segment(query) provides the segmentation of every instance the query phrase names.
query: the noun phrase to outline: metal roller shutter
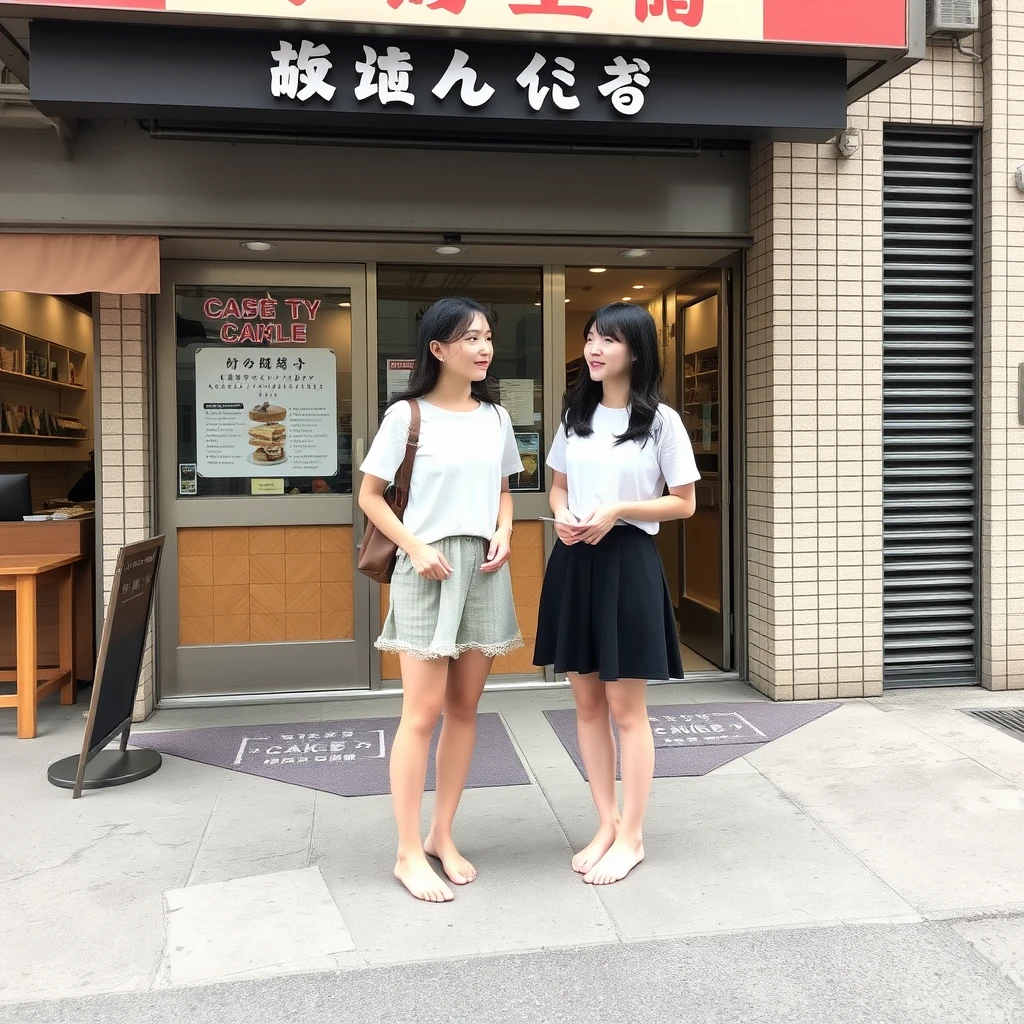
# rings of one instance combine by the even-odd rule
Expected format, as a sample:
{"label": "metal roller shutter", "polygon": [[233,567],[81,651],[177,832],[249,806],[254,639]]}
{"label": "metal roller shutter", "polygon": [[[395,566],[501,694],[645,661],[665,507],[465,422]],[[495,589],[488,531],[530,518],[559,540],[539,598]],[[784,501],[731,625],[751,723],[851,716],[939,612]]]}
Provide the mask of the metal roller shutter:
{"label": "metal roller shutter", "polygon": [[884,684],[888,687],[975,683],[979,675],[978,567],[977,346],[977,187],[975,135],[965,133],[887,129],[884,140],[884,304],[883,387],[884,505]]}

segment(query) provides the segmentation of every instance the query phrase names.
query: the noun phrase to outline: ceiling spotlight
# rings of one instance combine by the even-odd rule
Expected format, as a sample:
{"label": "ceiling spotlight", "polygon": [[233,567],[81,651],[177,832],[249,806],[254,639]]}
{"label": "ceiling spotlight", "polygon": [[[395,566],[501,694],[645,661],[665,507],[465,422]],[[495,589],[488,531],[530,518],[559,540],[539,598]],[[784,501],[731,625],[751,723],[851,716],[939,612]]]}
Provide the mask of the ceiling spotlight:
{"label": "ceiling spotlight", "polygon": [[640,290],[644,289],[645,286],[641,284],[637,284],[637,285],[632,286],[634,290]]}
{"label": "ceiling spotlight", "polygon": [[652,250],[639,248],[633,248],[620,251],[619,255],[624,258],[633,259],[640,259],[651,255]]}
{"label": "ceiling spotlight", "polygon": [[623,296],[621,301],[626,302],[628,302],[632,300],[632,296],[628,295],[624,296]]}
{"label": "ceiling spotlight", "polygon": [[272,243],[261,241],[247,241],[239,244],[241,248],[256,252],[262,252],[274,250],[278,247]]}
{"label": "ceiling spotlight", "polygon": [[598,274],[606,272],[607,268],[601,267],[594,267],[590,268],[590,273]]}
{"label": "ceiling spotlight", "polygon": [[455,245],[441,245],[443,246],[432,247],[431,251],[439,255],[447,256],[460,254],[463,250],[462,247]]}
{"label": "ceiling spotlight", "polygon": [[542,306],[541,305],[541,302],[538,301],[533,304],[538,307]]}
{"label": "ceiling spotlight", "polygon": [[569,298],[565,298],[564,302],[567,304],[571,302],[571,299]]}
{"label": "ceiling spotlight", "polygon": [[351,302],[346,301],[338,303],[338,308],[351,308]]}

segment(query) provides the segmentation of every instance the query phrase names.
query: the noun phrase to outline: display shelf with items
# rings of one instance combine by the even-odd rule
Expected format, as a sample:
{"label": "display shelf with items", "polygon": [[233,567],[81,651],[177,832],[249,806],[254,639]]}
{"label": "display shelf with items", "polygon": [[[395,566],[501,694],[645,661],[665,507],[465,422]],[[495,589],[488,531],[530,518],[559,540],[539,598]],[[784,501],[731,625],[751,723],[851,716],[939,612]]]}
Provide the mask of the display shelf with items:
{"label": "display shelf with items", "polygon": [[718,353],[705,351],[685,353],[683,367],[683,421],[696,455],[717,455],[719,450],[719,400]]}
{"label": "display shelf with items", "polygon": [[41,445],[50,452],[42,458],[75,461],[86,459],[90,441],[88,424],[91,418],[91,404],[88,400],[88,353],[0,325],[0,459],[10,461],[37,460]]}

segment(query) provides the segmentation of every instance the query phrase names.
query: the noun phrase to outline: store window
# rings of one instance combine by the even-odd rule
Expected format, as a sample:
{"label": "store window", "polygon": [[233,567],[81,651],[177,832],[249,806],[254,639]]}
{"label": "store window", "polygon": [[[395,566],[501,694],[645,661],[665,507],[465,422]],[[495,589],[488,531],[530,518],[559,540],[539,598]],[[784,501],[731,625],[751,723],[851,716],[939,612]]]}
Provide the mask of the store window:
{"label": "store window", "polygon": [[473,298],[488,309],[495,326],[493,373],[499,385],[501,401],[511,416],[526,471],[510,481],[511,490],[522,492],[543,490],[542,454],[546,449],[542,418],[544,396],[543,365],[542,274],[541,268],[510,268],[419,266],[383,266],[378,268],[378,337],[377,341],[379,417],[388,405],[407,385],[417,352],[417,334],[421,318],[428,307],[442,297],[459,295]]}
{"label": "store window", "polygon": [[178,495],[184,497],[352,493],[352,363],[351,296],[348,289],[266,288],[178,286],[175,292],[177,389]]}

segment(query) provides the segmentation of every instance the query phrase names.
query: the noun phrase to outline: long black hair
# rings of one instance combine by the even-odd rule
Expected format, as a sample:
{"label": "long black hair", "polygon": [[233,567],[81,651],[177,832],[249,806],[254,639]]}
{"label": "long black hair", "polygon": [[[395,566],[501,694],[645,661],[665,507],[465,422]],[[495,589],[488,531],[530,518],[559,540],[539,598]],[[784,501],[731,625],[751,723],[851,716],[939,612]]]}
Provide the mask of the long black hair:
{"label": "long black hair", "polygon": [[[440,374],[440,362],[430,348],[432,342],[451,343],[459,340],[467,332],[476,315],[483,316],[492,332],[494,328],[489,311],[475,300],[465,297],[444,297],[433,304],[423,313],[418,332],[418,352],[407,390],[393,399],[391,404],[409,399],[420,399],[430,393],[437,385]],[[495,379],[489,373],[485,380],[471,383],[471,395],[479,401],[495,405],[499,403]]]}
{"label": "long black hair", "polygon": [[[616,438],[616,446],[632,440],[644,444],[657,433],[655,423],[661,398],[662,371],[659,359],[657,331],[653,317],[642,307],[622,302],[616,302],[603,306],[590,318],[584,331],[584,342],[594,328],[600,336],[614,337],[626,345],[633,359],[630,372],[629,421],[627,430]],[[593,415],[603,396],[602,383],[591,379],[588,369],[584,365],[563,398],[562,422],[567,432],[583,437],[591,436]]]}

